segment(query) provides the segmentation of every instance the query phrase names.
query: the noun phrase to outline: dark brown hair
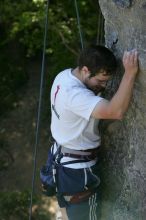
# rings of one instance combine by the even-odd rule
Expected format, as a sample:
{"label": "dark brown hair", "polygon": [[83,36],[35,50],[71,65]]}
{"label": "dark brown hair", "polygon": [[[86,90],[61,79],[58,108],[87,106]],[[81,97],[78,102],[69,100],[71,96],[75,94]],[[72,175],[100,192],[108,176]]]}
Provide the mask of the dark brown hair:
{"label": "dark brown hair", "polygon": [[112,51],[105,47],[100,45],[92,45],[88,48],[83,50],[80,55],[78,62],[79,69],[80,69],[84,66],[87,66],[89,71],[91,72],[91,76],[93,76],[97,74],[102,70],[102,71],[106,71],[107,75],[112,75],[116,72],[117,66],[117,62],[115,57]]}

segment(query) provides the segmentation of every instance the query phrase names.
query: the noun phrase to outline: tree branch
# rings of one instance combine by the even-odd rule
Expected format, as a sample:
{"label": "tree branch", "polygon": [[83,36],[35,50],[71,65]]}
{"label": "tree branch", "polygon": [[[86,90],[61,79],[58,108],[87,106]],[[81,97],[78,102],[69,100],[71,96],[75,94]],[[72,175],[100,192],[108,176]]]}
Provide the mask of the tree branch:
{"label": "tree branch", "polygon": [[62,42],[69,51],[71,51],[71,53],[72,53],[76,56],[79,54],[72,48],[68,45],[64,36],[60,30],[58,33],[61,38]]}

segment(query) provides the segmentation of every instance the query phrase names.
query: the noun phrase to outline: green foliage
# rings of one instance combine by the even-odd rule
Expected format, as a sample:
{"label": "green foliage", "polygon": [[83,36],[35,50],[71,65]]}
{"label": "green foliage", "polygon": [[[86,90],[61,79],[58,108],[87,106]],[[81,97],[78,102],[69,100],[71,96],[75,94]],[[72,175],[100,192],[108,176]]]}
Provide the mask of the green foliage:
{"label": "green foliage", "polygon": [[28,219],[28,214],[29,198],[29,194],[26,190],[26,192],[0,192],[0,210],[1,210],[0,214],[0,218],[4,220],[8,220],[12,218],[11,217],[18,217],[25,219],[23,220]]}
{"label": "green foliage", "polygon": [[[46,8],[45,0],[22,1],[20,2],[14,1],[2,0],[0,11],[1,17],[1,23],[2,27],[5,32],[5,37],[1,43],[1,45],[5,44],[13,39],[17,39],[21,44],[25,46],[26,50],[26,56],[28,57],[36,55],[36,53],[42,49],[43,38],[44,30],[44,24]],[[65,53],[64,48],[75,55],[78,54],[79,49],[80,45],[79,38],[75,9],[73,1],[68,1],[57,0],[53,1],[50,1],[49,12],[49,18],[48,41],[46,53],[58,58],[58,50]],[[96,8],[93,1],[86,1],[82,0],[78,1],[79,9],[81,20],[81,25],[85,43],[90,42],[96,42],[97,27],[97,19],[98,17]]]}
{"label": "green foliage", "polygon": [[[0,58],[0,106],[1,104],[0,115],[12,107],[17,98],[17,94],[20,88],[27,82],[29,77],[25,67],[27,59],[34,59],[42,56],[43,41],[46,3],[46,0],[12,0],[14,1],[6,0],[1,0],[0,15],[0,34],[1,38],[0,43],[0,51],[1,49]],[[73,0],[51,0],[49,7],[49,15],[48,34],[46,52],[46,62],[49,70],[46,81],[47,85],[46,86],[50,88],[55,75],[64,68],[75,67],[78,54],[81,48],[76,16],[75,8]],[[0,192],[0,219],[3,220],[23,220],[28,219],[29,194],[26,190],[25,192]],[[97,1],[93,0],[88,1],[82,0],[76,2],[78,2],[84,45],[88,45],[90,43],[96,43],[97,36],[98,16],[98,8]],[[7,147],[3,147],[5,143],[1,142],[0,145],[1,155],[3,155],[0,165],[0,170],[7,169],[13,159],[7,150]],[[33,220],[47,220],[49,219],[44,210],[40,210],[33,215]],[[40,198],[36,198],[35,202],[38,206]],[[48,103],[46,103],[47,109],[48,107]]]}
{"label": "green foliage", "polygon": [[[5,192],[0,192],[0,219],[3,220],[27,220],[29,219],[29,215],[30,197],[30,192],[27,190],[20,192],[19,191]],[[35,220],[48,220],[50,219],[49,214],[47,211],[40,207],[40,203],[42,203],[41,198],[35,195],[33,199],[32,215],[32,219]]]}
{"label": "green foliage", "polygon": [[17,39],[19,43],[25,46],[26,46],[27,52],[26,51],[26,56],[34,55],[33,53],[39,48],[40,50],[40,46],[42,46],[41,40],[42,41],[40,34],[41,34],[44,16],[42,13],[43,11],[38,10],[38,7],[31,1],[23,1],[19,2],[15,1],[2,0],[1,5],[2,7],[0,8],[1,20],[2,31],[4,32],[4,37],[2,41],[1,40],[1,45],[5,45],[13,40]]}
{"label": "green foliage", "polygon": [[18,62],[13,56],[10,58],[8,53],[4,50],[4,54],[3,52],[0,56],[0,65],[1,69],[0,74],[1,81],[0,82],[0,102],[1,106],[0,111],[0,115],[6,111],[6,109],[12,108],[11,107],[13,103],[16,99],[16,91],[23,86],[25,82],[27,82],[28,77],[23,66],[21,61]]}
{"label": "green foliage", "polygon": [[[23,84],[27,82],[27,75],[25,71],[25,62],[26,58],[30,58],[42,55],[44,28],[46,8],[46,0],[33,0],[17,1],[1,0],[0,15],[0,28],[1,35],[0,48],[2,52],[0,56],[0,61],[1,71],[0,75],[1,79],[0,88],[1,107],[0,114],[11,107],[16,98],[16,92]],[[49,22],[48,29],[48,35],[46,51],[47,59],[46,61],[49,67],[49,79],[47,79],[47,87],[50,86],[55,75],[64,68],[73,67],[76,65],[76,60],[81,47],[80,42],[77,23],[74,1],[59,0],[50,1],[48,18]],[[82,33],[85,46],[89,43],[95,43],[97,37],[98,11],[98,3],[94,0],[89,1],[82,0],[78,1]],[[16,48],[14,48],[14,44],[16,44]]]}
{"label": "green foliage", "polygon": [[11,166],[13,161],[14,161],[13,157],[9,150],[9,146],[7,142],[4,138],[0,138],[0,172],[6,170]]}

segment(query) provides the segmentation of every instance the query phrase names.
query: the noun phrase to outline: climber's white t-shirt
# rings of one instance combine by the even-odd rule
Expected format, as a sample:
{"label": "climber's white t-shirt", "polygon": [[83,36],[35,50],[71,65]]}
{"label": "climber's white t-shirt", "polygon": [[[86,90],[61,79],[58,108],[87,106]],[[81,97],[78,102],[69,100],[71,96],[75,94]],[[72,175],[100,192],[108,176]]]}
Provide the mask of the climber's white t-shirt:
{"label": "climber's white t-shirt", "polygon": [[[67,148],[78,150],[83,150],[97,148],[100,144],[100,136],[98,130],[98,120],[90,116],[97,103],[101,101],[101,97],[97,96],[91,91],[77,78],[71,73],[71,69],[66,69],[57,75],[54,81],[51,91],[51,110],[52,114],[51,121],[51,130],[53,138],[57,141],[57,143]],[[96,162],[95,160],[89,162],[66,165],[67,167],[76,168],[81,168],[88,167],[95,164]],[[64,157],[61,162],[66,162],[64,161],[72,160],[72,158]]]}

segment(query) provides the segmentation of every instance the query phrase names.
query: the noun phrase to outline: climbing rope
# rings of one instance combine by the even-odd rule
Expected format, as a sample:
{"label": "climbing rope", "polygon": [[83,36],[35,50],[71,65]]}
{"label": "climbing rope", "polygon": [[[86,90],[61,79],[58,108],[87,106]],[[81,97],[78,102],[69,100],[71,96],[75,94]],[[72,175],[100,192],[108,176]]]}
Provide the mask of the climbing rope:
{"label": "climbing rope", "polygon": [[98,9],[99,7],[98,14],[98,22],[97,37],[97,44],[102,45],[104,43],[103,40],[104,26],[104,19],[100,9],[99,2],[98,4]]}
{"label": "climbing rope", "polygon": [[104,42],[104,18],[101,12],[101,44],[105,43]]}
{"label": "climbing rope", "polygon": [[[103,41],[104,25],[104,19],[100,9],[99,2],[98,3],[98,9],[99,7],[98,16],[98,22],[97,37],[97,42],[95,43],[100,44],[102,45],[104,43]],[[80,39],[81,47],[83,51],[84,46],[83,41],[83,35],[81,29],[80,19],[78,6],[77,1],[78,0],[74,0],[75,9],[76,13],[78,28]]]}
{"label": "climbing rope", "polygon": [[98,13],[98,23],[97,36],[97,44],[100,44],[100,30],[101,32],[100,24],[101,20],[100,22],[101,18],[101,14],[99,10]]}
{"label": "climbing rope", "polygon": [[34,151],[34,155],[33,162],[34,160],[33,168],[32,183],[31,194],[30,201],[29,216],[29,220],[33,219],[32,218],[32,204],[34,189],[35,180],[36,166],[37,151],[38,145],[40,126],[40,120],[42,104],[43,87],[44,81],[44,75],[45,59],[45,53],[46,47],[47,35],[48,19],[48,12],[49,4],[49,0],[47,0],[46,11],[45,16],[46,14],[45,21],[45,29],[44,34],[43,51],[42,61],[41,70],[41,79],[40,86],[39,97],[38,112],[37,116],[36,131],[35,142]]}
{"label": "climbing rope", "polygon": [[81,47],[83,51],[84,46],[83,42],[83,38],[81,29],[80,20],[79,12],[77,2],[78,1],[74,0],[75,7],[77,20],[78,27],[80,39]]}

